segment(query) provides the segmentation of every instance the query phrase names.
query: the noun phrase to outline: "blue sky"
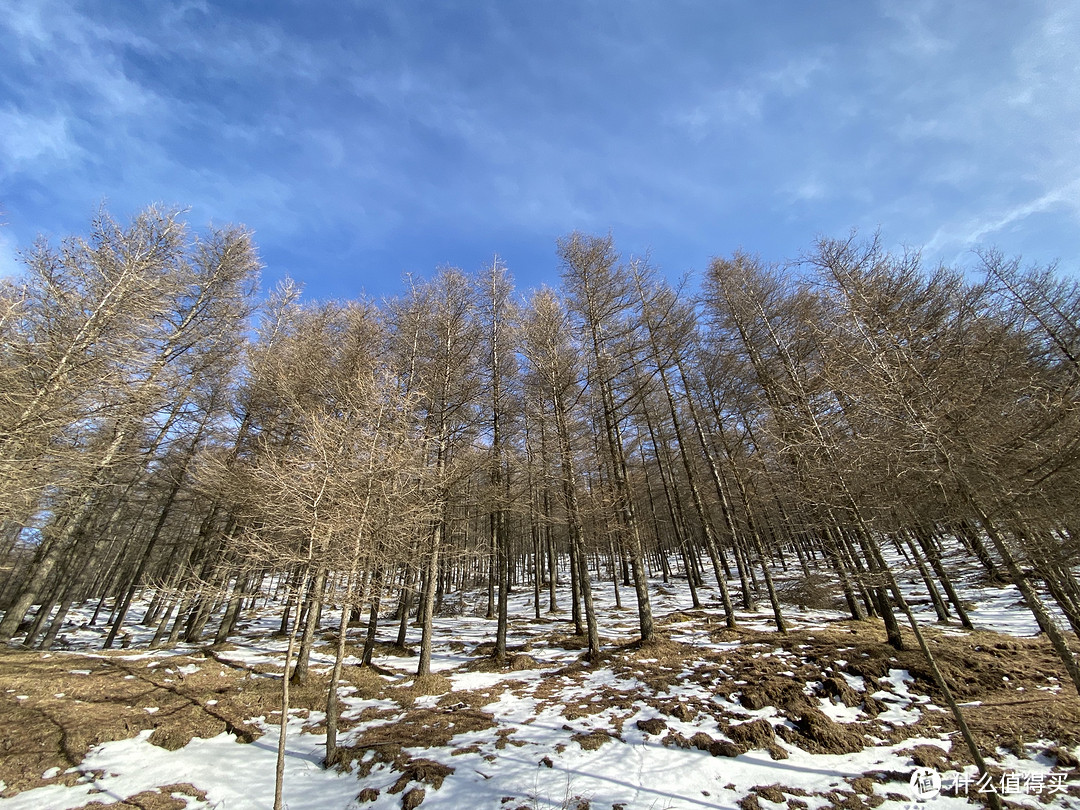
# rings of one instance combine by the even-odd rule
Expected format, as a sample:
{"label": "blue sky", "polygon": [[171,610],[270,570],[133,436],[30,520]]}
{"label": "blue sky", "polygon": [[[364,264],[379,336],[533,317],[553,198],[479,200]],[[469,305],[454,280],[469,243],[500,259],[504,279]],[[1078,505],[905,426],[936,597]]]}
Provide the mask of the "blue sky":
{"label": "blue sky", "polygon": [[624,254],[645,254],[671,275],[703,270],[711,257],[742,248],[775,261],[797,258],[817,237],[881,231],[887,245],[921,247],[929,260],[972,265],[971,248],[988,245],[1080,276],[1080,3],[1027,0],[901,0],[897,2],[572,1],[456,0],[177,2],[106,0],[1,0],[0,30],[0,272],[15,272],[17,251],[36,237],[81,233],[101,203],[122,220],[152,201],[187,207],[192,225],[243,223],[255,232],[269,285],[286,273],[304,284],[312,297],[380,296],[398,291],[403,272],[425,275],[445,263],[476,271],[498,252],[522,288],[557,279],[555,239],[574,230],[612,234]]}

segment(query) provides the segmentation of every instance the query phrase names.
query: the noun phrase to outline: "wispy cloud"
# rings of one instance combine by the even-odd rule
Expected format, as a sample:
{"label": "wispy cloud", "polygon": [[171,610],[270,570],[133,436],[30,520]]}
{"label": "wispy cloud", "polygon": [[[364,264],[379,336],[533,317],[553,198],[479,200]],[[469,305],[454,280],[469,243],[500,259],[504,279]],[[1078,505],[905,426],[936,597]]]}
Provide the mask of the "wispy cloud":
{"label": "wispy cloud", "polygon": [[0,110],[0,164],[5,174],[28,168],[41,161],[69,161],[79,156],[83,151],[75,142],[70,132],[67,119],[58,112],[43,118],[31,113],[25,113],[13,108]]}
{"label": "wispy cloud", "polygon": [[[993,77],[977,86],[961,85],[951,105],[925,121],[925,136],[931,143],[949,141],[958,145],[929,166],[936,180],[950,185],[957,200],[950,210],[939,206],[942,215],[926,239],[927,251],[957,257],[973,247],[1016,239],[1009,235],[1037,214],[1053,214],[1074,231],[1080,231],[1080,140],[1075,123],[1080,119],[1080,66],[1075,59],[1075,44],[1080,34],[1080,8],[1066,4],[1047,7],[1047,13],[1027,26],[1004,54]],[[1062,246],[1045,246],[1050,252],[1060,251]]]}
{"label": "wispy cloud", "polygon": [[900,26],[900,35],[892,40],[892,48],[900,52],[925,56],[937,54],[955,48],[955,42],[951,40],[933,23],[932,19],[940,9],[940,0],[886,0],[880,3],[883,16]]}
{"label": "wispy cloud", "polygon": [[937,230],[926,244],[925,251],[930,254],[954,253],[958,259],[962,251],[992,243],[1005,229],[1022,222],[1033,215],[1052,212],[1061,213],[1080,224],[1080,177],[1053,188],[1034,199],[1010,204],[995,210],[985,210],[964,220],[953,222]]}
{"label": "wispy cloud", "polygon": [[[680,271],[739,245],[779,257],[796,253],[816,235],[881,226],[886,237],[952,252],[974,239],[1006,238],[1047,214],[1075,221],[1080,87],[1074,44],[1080,37],[1080,13],[1067,4],[1014,4],[987,15],[975,0],[788,7],[782,15],[740,4],[609,5],[558,0],[549,4],[355,3],[329,9],[291,1],[272,4],[83,4],[68,0],[23,0],[0,20],[0,202],[21,245],[38,230],[77,230],[103,198],[121,218],[151,200],[191,206],[194,221],[244,222],[254,229],[267,261],[305,279],[317,295],[319,275],[352,279],[358,268],[390,276],[497,251],[542,273],[552,269],[554,237],[574,228],[606,232]],[[1058,247],[1080,244],[1063,232],[1054,234]]]}
{"label": "wispy cloud", "polygon": [[668,115],[674,125],[683,127],[693,140],[700,141],[713,134],[733,128],[748,129],[761,124],[767,105],[772,102],[779,102],[810,89],[815,75],[825,69],[826,63],[821,55],[813,55],[788,60],[774,67],[765,67],[717,87],[705,89],[698,100],[686,108],[676,110]]}

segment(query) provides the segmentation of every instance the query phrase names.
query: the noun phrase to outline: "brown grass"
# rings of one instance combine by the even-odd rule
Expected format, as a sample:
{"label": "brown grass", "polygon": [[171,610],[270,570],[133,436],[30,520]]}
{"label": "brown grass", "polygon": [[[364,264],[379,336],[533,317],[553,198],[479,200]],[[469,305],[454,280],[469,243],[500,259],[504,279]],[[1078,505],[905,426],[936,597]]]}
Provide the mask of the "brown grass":
{"label": "brown grass", "polygon": [[794,719],[797,731],[784,726],[779,727],[779,733],[788,741],[811,753],[822,754],[843,754],[860,752],[868,743],[863,725],[858,723],[840,724],[832,720],[819,710],[814,708],[807,708]]}
{"label": "brown grass", "polygon": [[[234,711],[223,698],[239,680],[233,671],[220,678],[215,664],[212,687],[196,674],[182,680],[174,667],[192,663],[192,659],[178,658],[149,670],[144,662],[133,664],[101,658],[3,650],[0,656],[0,778],[7,783],[6,796],[44,783],[40,775],[54,766],[63,771],[80,764],[90,748],[103,742],[128,738],[145,729],[155,729],[150,741],[178,748],[193,736],[215,736],[230,726],[240,734],[257,735],[240,719],[250,714]],[[69,774],[54,781],[69,782],[79,774]],[[214,696],[219,696],[219,705],[205,705]],[[90,670],[89,674],[74,674],[72,670]]]}
{"label": "brown grass", "polygon": [[596,750],[613,739],[612,735],[604,730],[596,730],[589,732],[579,732],[571,735],[571,739],[579,745],[584,750],[591,751]]}
{"label": "brown grass", "polygon": [[[454,772],[453,768],[429,760],[412,757],[405,752],[405,748],[430,748],[447,746],[455,735],[485,730],[496,726],[491,715],[472,709],[456,706],[451,708],[409,710],[389,723],[370,728],[361,733],[352,745],[341,748],[339,762],[348,768],[352,762],[363,760],[357,771],[360,777],[367,776],[376,763],[385,763],[401,775],[389,793],[401,793],[413,782],[423,782],[438,790],[446,776]],[[423,788],[416,788],[403,794],[422,800],[424,793]],[[361,794],[360,801],[372,801],[379,795],[375,793]],[[365,758],[369,751],[373,753],[373,757]],[[504,729],[505,734],[513,733]]]}
{"label": "brown grass", "polygon": [[[483,709],[507,690],[536,698],[538,708],[560,705],[567,720],[606,713],[607,729],[568,729],[567,739],[589,749],[619,740],[623,723],[637,714],[641,700],[661,715],[637,726],[664,744],[705,750],[722,757],[753,749],[767,749],[775,759],[787,754],[775,735],[812,753],[845,753],[863,749],[868,734],[892,742],[956,731],[950,714],[926,711],[918,722],[894,728],[876,719],[879,703],[869,697],[890,669],[907,669],[914,678],[911,690],[944,705],[924,658],[907,633],[910,649],[900,653],[887,646],[881,622],[841,622],[824,629],[794,631],[786,635],[742,629],[732,631],[702,612],[686,611],[667,617],[670,621],[691,619],[713,628],[713,636],[741,644],[730,650],[701,649],[662,636],[652,643],[606,644],[603,664],[620,676],[637,678],[644,685],[630,692],[606,687],[568,702],[564,690],[583,682],[597,667],[580,661],[546,673],[539,682],[508,681],[482,690],[454,692],[445,674],[414,678],[373,668],[346,667],[343,676],[361,699],[393,699],[402,709],[378,709],[342,720],[342,731],[377,718],[392,722],[364,730],[345,751],[344,761],[364,759],[361,775],[379,761],[399,771],[402,795],[422,784],[437,790],[438,775],[404,749],[447,746],[458,733],[488,730],[497,748],[520,744]],[[278,723],[280,673],[267,664],[253,670],[222,658],[220,653],[130,660],[120,651],[91,656],[0,650],[0,774],[9,795],[46,783],[40,775],[55,766],[62,773],[47,783],[71,783],[81,775],[76,769],[92,746],[153,728],[150,742],[175,750],[192,739],[229,732],[246,742],[260,734],[250,717]],[[1054,653],[1043,639],[1013,639],[985,632],[949,637],[928,626],[924,631],[958,700],[983,703],[964,707],[967,720],[985,752],[1002,747],[1024,754],[1037,739],[1056,743],[1062,767],[1068,767],[1068,748],[1080,743],[1080,702]],[[323,709],[328,676],[313,673],[306,684],[292,688],[296,711]],[[125,798],[123,806],[168,810],[181,806],[182,785]],[[835,723],[817,708],[822,697],[865,711],[861,723]],[[690,680],[737,705],[700,698],[676,700],[663,693],[682,680]],[[967,763],[964,747],[955,744],[948,754],[912,748],[911,759],[954,767]],[[699,725],[715,721],[728,739],[671,731],[668,718]],[[773,706],[795,727],[774,726],[737,708],[752,710]],[[836,792],[834,805],[863,810],[858,792]],[[582,639],[552,634],[547,641],[575,648]],[[436,708],[415,709],[418,697],[440,695]],[[863,676],[868,692],[855,691],[843,676]],[[520,666],[537,663],[519,647]],[[200,670],[182,677],[179,667],[193,664]],[[814,695],[804,693],[807,683],[820,683]]]}
{"label": "brown grass", "polygon": [[468,671],[481,672],[519,671],[542,668],[542,664],[524,651],[516,651],[508,650],[506,658],[501,662],[491,656],[495,645],[488,643],[479,645],[474,652],[474,659],[464,668]]}
{"label": "brown grass", "polygon": [[413,709],[405,712],[390,723],[369,728],[362,733],[351,747],[358,757],[368,749],[381,749],[395,754],[404,748],[426,748],[446,746],[455,735],[492,728],[496,725],[492,715],[474,709],[458,708],[454,709]]}
{"label": "brown grass", "polygon": [[388,789],[388,793],[394,794],[402,792],[412,781],[427,783],[437,790],[441,787],[445,778],[455,772],[454,768],[426,759],[411,759],[404,768],[402,774],[394,785]]}
{"label": "brown grass", "polygon": [[175,796],[177,794],[202,801],[206,801],[206,793],[188,783],[177,783],[141,792],[128,797],[121,801],[107,804],[97,801],[92,801],[73,810],[96,810],[100,808],[136,808],[140,810],[184,810],[188,805],[186,799]]}
{"label": "brown grass", "polygon": [[[81,775],[75,772],[44,781],[40,775],[56,766],[62,772],[79,765],[91,748],[104,742],[129,738],[144,730],[153,729],[149,742],[171,750],[179,749],[195,737],[212,737],[227,731],[243,742],[251,742],[262,734],[247,718],[263,716],[270,723],[278,722],[280,679],[228,666],[201,656],[179,656],[125,661],[126,654],[72,655],[0,649],[0,777],[7,785],[4,797],[45,784],[72,783]],[[325,679],[314,675],[306,685],[292,688],[292,704],[300,710],[321,708],[325,700]],[[200,671],[184,676],[178,668],[195,664]],[[71,671],[89,670],[89,674],[75,674]]]}
{"label": "brown grass", "polygon": [[346,667],[343,671],[343,677],[350,684],[356,688],[355,696],[364,699],[372,700],[381,698],[388,687],[389,681],[376,670],[370,667]]}
{"label": "brown grass", "polygon": [[447,676],[436,673],[424,676],[415,676],[410,684],[393,687],[389,696],[396,700],[403,705],[410,705],[419,697],[425,696],[444,695],[452,690],[452,684]]}
{"label": "brown grass", "polygon": [[640,730],[648,734],[655,736],[664,733],[667,729],[667,725],[661,718],[652,718],[648,720],[640,720],[636,722],[636,727]]}
{"label": "brown grass", "polygon": [[737,744],[747,749],[757,748],[767,749],[775,742],[775,734],[772,726],[766,719],[760,718],[749,722],[730,725],[726,730],[726,734]]}

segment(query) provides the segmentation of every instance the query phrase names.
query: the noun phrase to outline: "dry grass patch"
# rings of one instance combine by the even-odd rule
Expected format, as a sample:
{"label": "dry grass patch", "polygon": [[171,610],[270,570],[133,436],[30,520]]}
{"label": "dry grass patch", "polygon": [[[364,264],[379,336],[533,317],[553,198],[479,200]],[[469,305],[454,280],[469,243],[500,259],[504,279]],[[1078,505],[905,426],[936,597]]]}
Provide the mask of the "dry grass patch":
{"label": "dry grass patch", "polygon": [[939,746],[927,744],[920,744],[912,748],[899,751],[900,754],[908,754],[915,766],[933,768],[941,773],[950,769],[949,753]]}
{"label": "dry grass patch", "polygon": [[542,668],[543,664],[527,653],[526,649],[531,649],[530,644],[508,650],[505,658],[501,661],[493,658],[494,644],[486,642],[477,646],[473,651],[474,659],[465,667],[465,671],[476,672],[488,672],[519,671]]}
{"label": "dry grass patch", "polygon": [[401,792],[413,781],[427,783],[437,790],[441,787],[445,778],[455,772],[454,768],[426,759],[411,759],[405,767],[400,777],[394,785],[388,789],[388,793],[395,794]]}
{"label": "dry grass patch", "polygon": [[[405,750],[451,746],[456,735],[480,731],[499,748],[520,744],[483,709],[505,693],[525,694],[537,700],[537,710],[559,706],[567,720],[604,714],[608,729],[567,730],[581,747],[592,751],[622,732],[622,724],[639,713],[642,701],[662,715],[637,726],[664,744],[703,749],[720,757],[760,748],[781,759],[787,754],[774,735],[811,753],[850,753],[868,746],[867,734],[892,743],[954,730],[950,714],[924,710],[918,722],[895,727],[873,717],[884,706],[869,696],[874,690],[894,688],[882,680],[892,669],[908,671],[914,680],[907,685],[913,695],[929,695],[939,707],[944,702],[917,647],[899,653],[887,645],[880,621],[838,622],[826,629],[800,630],[783,635],[767,631],[721,629],[722,622],[699,611],[681,611],[666,620],[697,622],[740,644],[732,649],[699,648],[660,636],[655,642],[608,645],[603,664],[619,677],[641,682],[629,691],[603,685],[578,698],[577,691],[600,667],[578,661],[533,680],[507,680],[480,690],[454,692],[446,675],[384,677],[376,667],[345,667],[343,684],[355,686],[354,698],[394,700],[403,710],[370,708],[342,719],[343,730],[374,721],[392,721],[359,731],[343,760],[360,759],[362,773],[382,762],[401,774],[400,793],[419,782],[434,790],[442,780],[422,760],[409,757]],[[80,774],[62,772],[81,763],[91,746],[153,729],[151,742],[173,750],[196,736],[209,737],[227,731],[248,742],[260,733],[248,718],[279,722],[280,668],[265,664],[253,669],[223,659],[217,654],[132,659],[130,650],[92,656],[0,650],[0,777],[8,786],[5,796],[47,783],[40,776],[55,767],[61,774],[48,782],[73,782]],[[961,700],[983,702],[964,711],[984,751],[1005,747],[1022,756],[1035,752],[1031,744],[1042,739],[1057,743],[1059,767],[1070,767],[1068,749],[1080,742],[1080,703],[1053,651],[1043,639],[1016,639],[985,632],[949,637],[930,626],[924,629],[943,671]],[[313,672],[306,683],[291,688],[296,713],[324,708],[328,677]],[[170,810],[186,800],[181,785],[126,798],[127,806]],[[828,698],[871,715],[865,722],[836,723],[818,709],[818,698]],[[967,751],[956,744],[946,756],[912,749],[913,758],[923,756],[953,767],[966,764]],[[705,688],[698,696],[678,701],[662,693],[687,680]],[[766,719],[750,720],[749,712],[772,706],[792,722],[775,728]],[[862,810],[858,791],[827,797],[836,806]],[[584,638],[553,635],[550,641],[583,650]],[[711,728],[714,719],[730,740],[717,739],[698,729]],[[415,708],[418,698],[439,695],[436,708]],[[474,739],[464,740],[456,753],[482,752]],[[672,717],[691,726],[680,735],[668,727]],[[862,676],[867,692],[854,688],[844,676]],[[522,666],[540,666],[519,647]],[[481,658],[474,668],[502,669]],[[812,696],[804,690],[815,681],[820,684]]]}
{"label": "dry grass patch", "polygon": [[833,675],[825,678],[818,693],[831,699],[839,700],[844,705],[850,707],[860,707],[864,701],[864,695],[853,689],[843,677]]}
{"label": "dry grass patch", "polygon": [[[80,764],[92,747],[105,742],[129,738],[151,728],[150,742],[173,751],[184,746],[194,737],[210,738],[227,731],[243,742],[252,742],[262,733],[246,719],[261,716],[269,723],[279,723],[280,677],[268,677],[199,656],[179,656],[130,659],[130,653],[104,653],[93,656],[11,650],[0,650],[0,778],[7,784],[4,797],[48,783],[72,783],[80,774],[63,772]],[[321,709],[325,702],[326,677],[313,675],[305,685],[292,687],[292,703],[300,710]],[[61,775],[47,782],[40,777],[52,768],[59,768]]]}
{"label": "dry grass patch", "polygon": [[386,677],[373,667],[357,667],[349,666],[342,669],[342,685],[350,685],[356,689],[351,696],[366,700],[375,700],[385,698],[387,691],[395,681]]}
{"label": "dry grass patch", "polygon": [[[413,758],[404,751],[409,748],[423,748],[446,747],[456,735],[493,728],[496,724],[493,716],[476,710],[464,708],[447,709],[414,709],[397,716],[392,722],[366,729],[360,733],[351,746],[341,746],[340,763],[345,764],[358,760],[358,777],[366,777],[377,764],[385,764],[402,775],[389,792],[394,793],[402,792],[412,781],[423,782],[438,790],[446,776],[454,772],[453,768],[421,758]],[[378,796],[370,796],[362,801],[371,801]],[[513,733],[512,729],[499,731],[505,734]],[[461,749],[464,754],[469,749]]]}
{"label": "dry grass patch", "polygon": [[785,726],[778,727],[778,732],[786,741],[798,746],[809,753],[820,754],[844,754],[861,752],[869,743],[863,723],[837,723],[816,708],[808,708],[792,719],[796,729]]}
{"label": "dry grass patch", "polygon": [[448,677],[437,673],[424,676],[417,676],[406,684],[392,686],[386,691],[385,696],[396,701],[405,707],[412,706],[416,699],[423,696],[429,696],[444,695],[452,691],[452,684]]}
{"label": "dry grass patch", "polygon": [[685,672],[688,658],[699,655],[699,651],[693,650],[685,645],[662,636],[648,642],[637,641],[621,645],[612,657],[611,664],[614,672],[625,677],[635,677],[654,692],[665,692],[680,681]]}
{"label": "dry grass patch", "polygon": [[667,731],[667,724],[660,718],[652,718],[647,720],[638,720],[635,725],[640,730],[652,736],[657,736]]}
{"label": "dry grass patch", "polygon": [[1005,748],[1022,757],[1028,756],[1027,746],[1041,740],[1049,740],[1069,748],[1075,747],[1080,737],[1080,700],[1074,695],[1057,695],[1044,697],[1040,695],[1029,700],[987,700],[982,705],[964,707],[965,718],[973,733],[985,750],[993,750],[998,747]]}
{"label": "dry grass patch", "polygon": [[515,692],[526,685],[522,681],[511,680],[502,682],[482,689],[451,691],[441,696],[437,702],[439,708],[449,711],[467,708],[476,711],[480,711],[486,706],[499,700],[500,696],[506,691]]}
{"label": "dry grass patch", "polygon": [[[913,694],[925,694],[940,706],[944,702],[923,655],[908,631],[904,636],[909,648],[898,652],[888,645],[880,620],[861,622],[838,622],[826,629],[798,630],[782,636],[772,632],[743,629],[724,631],[728,641],[740,640],[740,647],[720,652],[694,650],[693,657],[707,661],[685,677],[708,688],[716,696],[726,696],[752,711],[773,705],[801,728],[789,740],[810,750],[846,750],[854,747],[857,736],[864,746],[867,731],[894,744],[915,736],[955,731],[951,714],[926,711],[918,722],[896,727],[873,719],[884,706],[869,695],[890,685],[880,682],[892,669],[908,671],[914,680],[908,685]],[[1080,698],[1073,693],[1061,663],[1045,638],[1014,638],[986,631],[947,636],[931,625],[922,629],[954,694],[961,700],[980,700],[982,705],[964,707],[965,715],[984,751],[1005,747],[1020,755],[1031,742],[1046,738],[1070,747],[1080,742]],[[659,692],[673,679],[674,663],[685,667],[686,647],[680,655],[677,644],[669,657],[656,663],[637,662],[637,676]],[[837,724],[817,712],[816,695],[863,710],[869,716],[867,722]],[[867,691],[853,690],[840,673],[863,677]],[[803,689],[812,682],[822,682],[815,697],[808,696]],[[968,754],[957,746],[952,758],[960,765]]]}
{"label": "dry grass patch", "polygon": [[672,640],[662,633],[657,633],[650,641],[635,640],[618,644],[615,649],[620,654],[634,658],[643,658],[656,659],[662,663],[673,663],[681,657],[685,657],[689,648],[685,645]]}
{"label": "dry grass patch", "polygon": [[728,725],[725,732],[735,744],[745,750],[756,749],[767,750],[774,761],[788,758],[788,752],[776,743],[774,730],[771,724],[762,717],[749,722]]}
{"label": "dry grass patch", "polygon": [[[91,748],[103,742],[129,738],[146,729],[155,730],[149,741],[170,748],[182,747],[194,736],[210,737],[228,731],[249,742],[260,734],[241,719],[251,715],[243,708],[232,705],[230,698],[239,694],[241,675],[200,658],[178,657],[156,660],[157,666],[148,668],[146,659],[135,662],[125,661],[120,655],[95,657],[10,650],[1,650],[0,661],[0,777],[6,784],[5,797],[46,783],[40,776],[54,766],[62,771],[79,765]],[[200,671],[186,675],[179,670],[180,666],[200,665]],[[66,774],[51,782],[71,783],[79,774]]]}
{"label": "dry grass patch", "polygon": [[836,610],[844,608],[844,599],[838,592],[834,576],[823,574],[813,574],[792,580],[774,582],[774,586],[781,603],[797,606],[801,609],[822,610]]}
{"label": "dry grass patch", "polygon": [[577,742],[583,750],[592,751],[599,749],[601,746],[613,739],[613,735],[604,730],[596,730],[589,732],[579,732],[571,735],[572,741]]}
{"label": "dry grass patch", "polygon": [[566,702],[566,710],[562,713],[566,719],[573,720],[581,717],[592,716],[611,710],[636,713],[635,703],[646,700],[647,696],[636,690],[619,690],[604,684],[589,695]]}
{"label": "dry grass patch", "polygon": [[[787,715],[799,714],[813,706],[804,691],[805,681],[797,680],[793,677],[771,674],[758,676],[748,684],[742,685],[741,690],[737,695],[738,702],[744,707],[750,710],[758,710],[771,706],[775,706]],[[737,680],[750,680],[744,677]],[[739,673],[744,675],[750,673]]]}
{"label": "dry grass patch", "polygon": [[364,730],[350,747],[355,751],[380,748],[397,751],[406,748],[427,748],[447,746],[455,735],[485,730],[496,726],[494,716],[474,709],[460,708],[455,709],[414,709],[407,711],[392,722]]}
{"label": "dry grass patch", "polygon": [[[1062,664],[1045,638],[1014,638],[987,631],[977,631],[960,636],[944,634],[933,627],[922,627],[945,678],[957,700],[981,704],[963,706],[965,717],[984,752],[1004,747],[1023,757],[1027,745],[1042,738],[1074,747],[1080,740],[1080,698],[1071,687]],[[877,640],[850,636],[847,646],[855,649],[841,653],[833,652],[832,658],[847,658],[846,673],[863,675],[869,691],[881,686],[876,679],[891,669],[906,669],[915,680],[909,686],[913,692],[929,695],[939,706],[944,701],[923,654],[911,643],[912,648],[898,653]],[[932,730],[954,730],[951,714],[926,714],[921,722],[884,736],[896,741]],[[967,764],[968,754],[962,746],[954,746],[951,758],[958,764]]]}
{"label": "dry grass patch", "polygon": [[73,810],[94,810],[105,807],[112,808],[138,808],[138,810],[184,810],[188,805],[187,797],[206,802],[206,796],[205,792],[188,783],[178,783],[140,792],[115,803],[105,803],[97,801],[92,801]]}
{"label": "dry grass patch", "polygon": [[585,635],[553,633],[543,639],[541,643],[548,647],[555,647],[570,651],[581,650],[586,650],[588,647],[588,640]]}

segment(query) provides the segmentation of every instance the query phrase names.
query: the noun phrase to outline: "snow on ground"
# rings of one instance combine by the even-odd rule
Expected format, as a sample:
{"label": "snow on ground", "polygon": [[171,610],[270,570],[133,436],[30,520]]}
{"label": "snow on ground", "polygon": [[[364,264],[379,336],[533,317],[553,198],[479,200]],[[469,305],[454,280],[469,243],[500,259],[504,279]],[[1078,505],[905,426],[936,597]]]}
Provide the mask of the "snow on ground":
{"label": "snow on ground", "polygon": [[[48,786],[21,793],[10,799],[0,799],[0,806],[17,810],[63,810],[94,801],[111,803],[136,793],[164,785],[188,782],[207,791],[207,803],[186,796],[189,808],[265,808],[272,805],[278,726],[267,726],[265,735],[251,744],[239,744],[232,735],[225,734],[209,739],[194,738],[185,748],[171,752],[147,742],[152,731],[145,731],[133,738],[104,744],[93,750],[79,768],[85,773],[104,772],[99,778],[90,777],[75,787]],[[320,765],[322,753],[314,739],[299,733],[305,721],[291,718],[287,734],[295,739],[288,752],[285,776],[287,804],[293,810],[318,810],[348,807],[358,792],[356,779],[351,774],[324,770]]]}
{"label": "snow on ground", "polygon": [[[796,650],[715,639],[711,630],[723,626],[718,594],[702,586],[703,609],[694,610],[685,587],[653,583],[653,610],[656,617],[673,616],[664,631],[693,654],[666,664],[641,652],[638,665],[670,665],[670,683],[652,686],[609,661],[592,668],[580,664],[580,651],[549,643],[552,632],[572,633],[565,615],[511,621],[509,645],[536,660],[532,669],[471,672],[477,646],[492,640],[495,622],[482,618],[480,596],[464,597],[462,614],[437,618],[432,669],[448,677],[455,695],[485,695],[479,709],[492,717],[496,727],[455,733],[444,746],[407,748],[405,754],[451,768],[438,790],[428,783],[423,808],[687,808],[735,808],[757,787],[781,785],[786,793],[757,791],[761,810],[777,810],[776,799],[798,798],[808,810],[829,807],[854,792],[855,780],[866,774],[887,774],[885,781],[861,782],[862,798],[852,806],[905,810],[911,802],[912,747],[923,743],[947,750],[962,743],[947,734],[872,745],[852,754],[812,754],[776,735],[777,759],[761,747],[730,757],[664,740],[644,728],[661,717],[665,733],[687,739],[702,733],[723,741],[725,731],[712,715],[693,708],[707,706],[743,724],[763,719],[775,729],[793,725],[775,707],[747,708],[730,693],[721,694],[695,673],[731,653],[772,665],[778,678],[792,678],[805,661]],[[255,720],[264,735],[248,745],[227,734],[192,741],[174,752],[149,743],[150,732],[95,747],[78,768],[84,777],[75,786],[47,785],[0,800],[0,810],[62,810],[95,801],[107,804],[158,786],[188,782],[206,792],[206,802],[184,795],[188,807],[234,810],[270,807],[279,727]],[[403,794],[390,792],[402,774],[367,751],[351,772],[321,768],[325,738],[317,728],[320,713],[296,712],[288,721],[284,803],[291,809],[401,808]],[[958,584],[975,624],[1019,636],[1034,635],[1036,629],[1013,588],[977,588],[965,581]],[[909,671],[893,667],[869,694],[885,707],[876,719],[882,728],[909,726],[939,708],[913,689]],[[270,612],[244,618],[242,635],[221,655],[239,666],[281,667],[286,641],[271,637],[279,619]],[[347,728],[338,742],[346,747],[372,729],[403,721],[409,711],[454,705],[436,696],[417,697],[410,708],[388,700],[364,700],[350,687],[342,688],[343,718],[356,720],[364,710],[380,710],[376,716]],[[1020,759],[999,750],[995,764],[1043,791],[1009,794],[1010,802],[1031,807],[1073,807],[1076,799],[1048,790],[1062,775],[1046,757]],[[616,610],[610,590],[600,585],[594,594],[606,648],[634,640],[638,615],[633,607]],[[114,655],[122,660],[149,660],[147,666],[170,666],[169,658],[199,649],[196,644],[155,651],[135,648],[149,641],[151,628],[130,626],[131,651]],[[862,710],[818,695],[820,681],[804,684],[804,691],[826,716],[844,728],[868,719]],[[968,802],[954,782],[976,791],[972,768],[946,774],[942,794],[932,800],[934,810],[958,810]],[[88,614],[72,610],[73,628],[62,635],[63,645],[89,657],[102,638],[101,629],[84,626]],[[837,611],[788,608],[785,614],[793,629],[819,631],[846,617]],[[407,683],[418,658],[386,654],[374,660],[390,679]],[[926,624],[934,620],[921,580],[904,579],[903,584]],[[771,631],[771,613],[737,613],[741,626]],[[864,677],[839,671],[846,661],[838,659],[834,671],[859,695],[869,691]],[[531,593],[513,594],[511,616],[532,617]],[[327,644],[312,653],[312,670],[327,671],[333,651]],[[392,642],[397,626],[387,621],[380,629],[380,641]],[[378,797],[360,805],[356,797],[365,787],[378,790]],[[657,712],[657,700],[685,707],[685,712]],[[174,668],[178,679],[199,669],[190,664]],[[335,611],[327,611],[323,627],[336,626]],[[409,645],[417,647],[417,628],[410,627]],[[722,663],[714,671],[718,679],[728,674]]]}
{"label": "snow on ground", "polygon": [[[966,557],[957,543],[945,561],[947,569],[954,578],[953,584],[975,627],[1018,637],[1035,637],[1040,631],[1034,616],[1026,606],[1018,588],[1012,584],[997,586],[980,581],[984,572],[977,560]],[[891,545],[882,549],[884,557],[896,575],[903,592],[917,618],[929,624],[936,623],[936,615],[925,584],[916,567],[905,559]],[[1064,616],[1052,599],[1044,598],[1047,608],[1061,626],[1067,627]],[[958,634],[963,632],[954,616],[955,627],[950,631]]]}

